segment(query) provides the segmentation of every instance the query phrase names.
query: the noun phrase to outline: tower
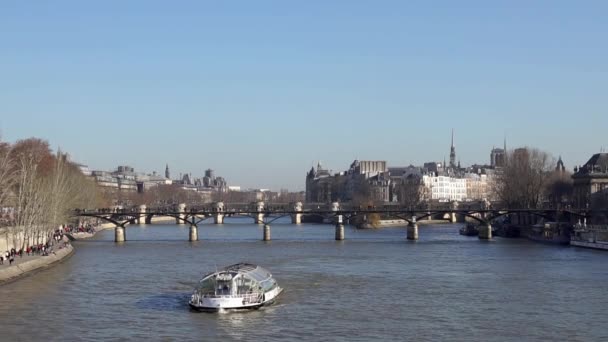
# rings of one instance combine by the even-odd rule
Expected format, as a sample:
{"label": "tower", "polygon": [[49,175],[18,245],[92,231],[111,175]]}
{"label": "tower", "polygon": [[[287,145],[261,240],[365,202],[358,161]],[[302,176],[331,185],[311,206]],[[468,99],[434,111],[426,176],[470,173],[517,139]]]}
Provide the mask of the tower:
{"label": "tower", "polygon": [[165,174],[165,178],[170,179],[170,173],[169,168],[167,163],[166,165]]}
{"label": "tower", "polygon": [[450,166],[451,168],[455,168],[456,166],[456,155],[454,143],[454,130],[452,129],[451,147],[450,152]]}

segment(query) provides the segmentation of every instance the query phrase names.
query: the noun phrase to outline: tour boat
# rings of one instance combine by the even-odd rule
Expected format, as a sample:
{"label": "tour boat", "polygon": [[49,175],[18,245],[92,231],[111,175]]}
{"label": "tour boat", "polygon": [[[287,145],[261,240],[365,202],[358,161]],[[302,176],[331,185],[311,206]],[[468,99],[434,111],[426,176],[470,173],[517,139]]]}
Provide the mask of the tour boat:
{"label": "tour boat", "polygon": [[218,311],[221,309],[256,309],[262,306],[272,304],[276,298],[283,290],[277,283],[268,270],[256,265],[245,263],[240,263],[231,265],[206,275],[202,278],[193,293],[189,302],[190,307],[196,310],[203,311]]}

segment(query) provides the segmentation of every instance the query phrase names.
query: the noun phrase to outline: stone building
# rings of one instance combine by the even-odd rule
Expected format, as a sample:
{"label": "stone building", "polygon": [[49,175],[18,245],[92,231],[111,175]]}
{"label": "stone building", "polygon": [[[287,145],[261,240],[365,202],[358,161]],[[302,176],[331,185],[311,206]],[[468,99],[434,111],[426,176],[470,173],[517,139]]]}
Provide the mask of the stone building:
{"label": "stone building", "polygon": [[317,164],[317,168],[311,167],[310,171],[306,174],[306,201],[325,203],[336,201],[347,202],[354,200],[360,200],[364,198],[374,201],[387,202],[391,200],[391,178],[387,168],[386,161],[362,161],[354,160],[347,171],[331,175],[330,171],[322,167],[320,162]]}
{"label": "stone building", "polygon": [[334,182],[334,178],[331,175],[329,170],[323,168],[320,162],[317,163],[317,168],[311,167],[310,171],[306,175],[306,202],[313,203],[327,203],[332,201],[332,187]]}
{"label": "stone building", "polygon": [[584,208],[588,206],[592,206],[603,203],[605,206],[608,202],[608,153],[599,153],[593,155],[585,165],[575,168],[575,172],[572,176],[573,181],[574,205],[579,208]]}
{"label": "stone building", "polygon": [[507,159],[507,150],[506,137],[504,141],[504,146],[501,150],[501,148],[494,148],[491,150],[490,161],[490,166],[493,168],[498,168],[503,167],[506,165]]}
{"label": "stone building", "polygon": [[466,178],[457,178],[449,176],[439,175],[433,173],[423,174],[422,181],[429,191],[429,196],[431,200],[448,201],[463,201],[467,196],[467,182]]}

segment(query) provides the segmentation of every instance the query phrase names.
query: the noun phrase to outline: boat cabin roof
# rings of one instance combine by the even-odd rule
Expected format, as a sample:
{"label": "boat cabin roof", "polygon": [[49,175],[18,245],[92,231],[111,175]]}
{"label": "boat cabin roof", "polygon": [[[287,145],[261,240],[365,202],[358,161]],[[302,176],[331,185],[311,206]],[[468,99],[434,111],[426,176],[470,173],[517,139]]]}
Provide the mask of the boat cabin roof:
{"label": "boat cabin roof", "polygon": [[231,265],[227,266],[220,269],[215,272],[209,274],[204,277],[204,279],[217,274],[234,273],[241,274],[260,282],[267,279],[272,277],[271,273],[266,269],[257,265],[246,263],[238,263]]}

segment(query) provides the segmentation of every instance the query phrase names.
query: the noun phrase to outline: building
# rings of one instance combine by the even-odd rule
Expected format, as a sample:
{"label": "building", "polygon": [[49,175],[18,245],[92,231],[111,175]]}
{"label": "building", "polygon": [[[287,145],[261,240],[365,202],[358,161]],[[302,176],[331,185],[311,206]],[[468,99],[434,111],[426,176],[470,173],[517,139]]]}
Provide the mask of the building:
{"label": "building", "polygon": [[422,181],[424,185],[428,190],[429,196],[431,200],[446,201],[464,201],[467,197],[467,178],[457,178],[449,176],[438,175],[433,173],[422,175]]}
{"label": "building", "polygon": [[451,145],[450,152],[450,165],[449,163],[450,168],[454,169],[457,167],[456,162],[456,154],[454,142],[454,130],[452,129]]}
{"label": "building", "polygon": [[507,159],[507,152],[506,137],[504,141],[504,146],[501,150],[501,148],[494,148],[491,150],[490,161],[490,165],[492,168],[503,167],[506,165]]}
{"label": "building", "polygon": [[317,168],[311,167],[310,171],[306,175],[306,202],[313,203],[328,203],[332,201],[332,188],[334,181],[334,177],[332,177],[329,170],[323,168],[320,161],[317,164]]}
{"label": "building", "polygon": [[373,176],[379,173],[386,172],[388,171],[387,166],[387,161],[362,161],[354,160],[350,167],[349,173],[354,174],[363,174]]}
{"label": "building", "polygon": [[471,173],[467,173],[465,177],[466,179],[466,200],[487,200],[489,196],[488,191],[488,176],[485,174]]}
{"label": "building", "polygon": [[573,183],[574,205],[580,208],[591,207],[603,203],[605,206],[608,201],[608,153],[599,153],[593,155],[584,165],[574,169],[575,173],[572,175]]}

